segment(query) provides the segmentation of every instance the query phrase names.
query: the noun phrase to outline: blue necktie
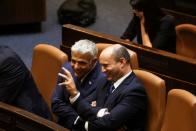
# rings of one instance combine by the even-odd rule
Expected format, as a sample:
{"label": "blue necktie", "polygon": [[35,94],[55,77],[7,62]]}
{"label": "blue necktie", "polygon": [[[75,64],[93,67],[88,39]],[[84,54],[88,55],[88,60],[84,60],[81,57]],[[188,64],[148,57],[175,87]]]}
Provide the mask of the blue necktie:
{"label": "blue necktie", "polygon": [[112,93],[115,88],[113,84],[112,84],[110,88],[109,93],[112,94]]}
{"label": "blue necktie", "polygon": [[107,93],[104,101],[106,102],[106,101],[110,94],[112,94],[112,92],[115,88],[113,84],[109,87],[108,86],[109,90],[108,88]]}

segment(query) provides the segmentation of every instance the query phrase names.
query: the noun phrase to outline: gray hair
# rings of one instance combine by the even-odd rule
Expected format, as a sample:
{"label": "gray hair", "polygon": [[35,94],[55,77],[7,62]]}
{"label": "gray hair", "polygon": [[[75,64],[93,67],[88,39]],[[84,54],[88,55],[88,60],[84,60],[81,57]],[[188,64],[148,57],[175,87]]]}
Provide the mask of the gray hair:
{"label": "gray hair", "polygon": [[71,51],[74,51],[79,52],[83,54],[89,53],[92,57],[96,57],[98,53],[98,50],[95,43],[89,40],[85,39],[84,40],[80,40],[76,42],[75,43],[71,48]]}

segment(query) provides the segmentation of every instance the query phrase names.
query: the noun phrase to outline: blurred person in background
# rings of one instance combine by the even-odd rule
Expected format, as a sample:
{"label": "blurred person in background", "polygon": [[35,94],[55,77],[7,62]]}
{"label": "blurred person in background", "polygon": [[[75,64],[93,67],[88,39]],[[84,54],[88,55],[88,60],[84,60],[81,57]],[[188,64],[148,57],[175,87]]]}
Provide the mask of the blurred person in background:
{"label": "blurred person in background", "polygon": [[130,4],[132,7],[134,15],[132,19],[127,28],[121,37],[121,38],[126,40],[128,41],[132,41],[136,36],[137,38],[137,43],[139,44],[143,44],[144,46],[151,47],[163,50],[174,53],[176,52],[176,38],[175,23],[175,19],[174,17],[169,15],[165,15],[157,5],[155,0],[130,0]]}

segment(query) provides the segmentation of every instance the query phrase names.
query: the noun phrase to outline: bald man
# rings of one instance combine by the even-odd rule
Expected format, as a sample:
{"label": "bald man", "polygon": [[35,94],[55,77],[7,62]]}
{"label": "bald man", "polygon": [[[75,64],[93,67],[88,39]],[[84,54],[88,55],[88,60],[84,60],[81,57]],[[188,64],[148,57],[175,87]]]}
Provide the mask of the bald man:
{"label": "bald man", "polygon": [[145,90],[143,86],[137,78],[132,70],[130,66],[130,57],[128,52],[125,47],[118,44],[110,46],[102,51],[100,55],[99,60],[102,66],[102,70],[107,76],[107,82],[102,86],[98,88],[94,97],[94,100],[90,103],[83,99],[76,87],[72,78],[68,70],[64,70],[64,76],[65,80],[62,84],[66,85],[66,89],[70,94],[70,101],[75,109],[76,109],[78,113],[85,121],[85,129],[89,131],[103,130],[112,131],[121,129],[129,131],[144,131],[146,122],[147,110],[147,98]]}

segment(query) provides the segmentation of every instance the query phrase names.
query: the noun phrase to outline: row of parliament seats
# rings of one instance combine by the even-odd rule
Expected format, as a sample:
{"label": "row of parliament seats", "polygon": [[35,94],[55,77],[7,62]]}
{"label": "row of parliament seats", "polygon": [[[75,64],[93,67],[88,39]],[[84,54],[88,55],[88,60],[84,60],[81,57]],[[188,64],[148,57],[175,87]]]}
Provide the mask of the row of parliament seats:
{"label": "row of parliament seats", "polygon": [[[178,89],[174,89],[169,92],[167,99],[167,106],[165,104],[166,98],[166,94],[165,81],[157,76],[149,72],[135,69],[134,72],[144,85],[146,89],[148,97],[148,112],[147,127],[147,131],[171,131],[175,130],[182,131],[186,131],[187,129],[190,131],[194,131],[196,128],[194,123],[196,119],[196,97],[190,93],[186,91]],[[23,130],[25,131],[30,130],[35,131],[42,130],[57,130],[62,131],[66,129],[50,121],[44,119],[33,114],[18,108],[8,105],[4,103],[0,102],[0,129],[5,131],[10,130],[8,131]],[[47,55],[54,53],[61,52],[61,51],[49,45],[42,44],[35,47],[35,49],[39,47],[40,48],[44,48],[48,51],[48,47],[56,50],[57,51],[49,50]],[[45,95],[49,95],[52,93],[46,94],[49,93],[44,91],[40,93],[44,96]],[[45,87],[45,90],[49,89]],[[50,102],[50,99],[46,100]],[[167,107],[165,111],[165,106]]]}
{"label": "row of parliament seats", "polygon": [[148,71],[160,77],[165,80],[166,86],[166,92],[174,88],[181,88],[191,92],[191,93],[196,94],[196,61],[195,59],[186,57],[172,53],[160,50],[153,48],[146,47],[142,45],[139,45],[133,42],[128,42],[119,38],[106,34],[105,34],[88,29],[73,25],[69,24],[67,24],[62,26],[62,42],[60,46],[60,49],[64,52],[69,56],[70,56],[70,49],[72,45],[72,44],[81,39],[88,39],[93,41],[97,43],[108,43],[113,44],[118,43],[123,45],[137,54],[138,67],[140,67],[136,69],[140,69]]}
{"label": "row of parliament seats", "polygon": [[[137,70],[138,67],[133,70],[136,75],[141,81],[143,83],[148,95],[148,112],[147,131],[160,131],[162,126],[162,130],[163,131],[169,131],[172,129],[176,129],[180,127],[176,125],[177,126],[168,125],[168,120],[164,122],[164,126],[163,128],[162,125],[164,118],[164,113],[166,118],[164,119],[168,119],[168,113],[168,111],[170,116],[170,111],[172,111],[170,108],[176,104],[169,104],[170,99],[170,95],[169,94],[167,100],[168,100],[167,104],[170,105],[169,107],[166,108],[166,115],[165,112],[166,102],[166,90],[165,81],[159,77],[147,71],[141,70]],[[53,89],[54,89],[56,82],[56,77],[61,66],[64,62],[68,60],[67,55],[55,47],[52,46],[47,44],[38,44],[34,49],[33,60],[33,64],[32,69],[34,68],[34,71],[32,70],[32,73],[36,72],[34,66],[35,65],[37,65],[39,70],[37,75],[33,74],[34,78],[41,79],[38,81],[42,82],[41,87],[39,83],[37,83],[37,84],[40,91],[49,105],[50,108],[51,100],[51,94]],[[99,43],[97,46],[99,50],[99,54],[105,47],[112,45],[110,44]],[[132,60],[133,58],[137,60],[137,56],[135,52],[129,50],[130,55]],[[182,124],[181,126],[185,127],[193,122],[193,120],[189,120],[188,123]],[[52,81],[54,86],[48,85],[48,81]],[[53,67],[47,66],[53,63],[60,63],[56,65],[51,66]],[[193,113],[188,111],[184,113]],[[181,116],[182,115],[178,115],[180,120]],[[181,104],[183,102],[176,102]],[[44,77],[39,77],[39,75],[43,76]],[[175,119],[175,116],[171,118]],[[37,62],[38,60],[38,64],[36,64]],[[187,91],[183,91],[181,92],[185,92]],[[49,73],[54,72],[51,74]],[[132,62],[131,65],[133,64]],[[47,76],[49,75],[50,77]]]}
{"label": "row of parliament seats", "polygon": [[[191,99],[175,98],[182,95],[176,95],[176,93],[169,93],[172,92],[181,92],[179,94],[186,94],[190,95],[189,91],[190,92],[196,95],[196,63],[195,59],[189,58],[156,49],[145,47],[141,45],[137,45],[132,42],[127,42],[118,38],[105,34],[97,32],[87,29],[73,25],[67,24],[62,27],[62,39],[61,50],[68,54],[70,57],[70,48],[74,42],[83,39],[89,39],[94,41],[98,43],[109,43],[113,44],[117,43],[121,44],[125,46],[129,49],[136,53],[138,64],[139,69],[143,72],[148,72],[142,77],[146,78],[151,78],[149,82],[156,81],[151,77],[147,75],[148,74],[152,74],[153,76],[158,77],[163,84],[158,83],[160,88],[162,84],[162,88],[155,90],[151,89],[152,86],[149,86],[151,90],[148,90],[148,86],[142,81],[141,76],[138,76],[144,84],[147,91],[148,97],[149,99],[147,131],[171,131],[176,130],[183,131],[190,130],[195,130],[195,126],[193,126],[195,121],[195,96],[191,94]],[[182,100],[183,101],[189,101],[189,104],[185,104],[184,102],[178,102]],[[175,122],[175,118],[179,120],[180,125]],[[137,74],[137,69],[133,71]],[[167,99],[167,105],[164,104]],[[185,89],[182,92],[181,89]],[[179,103],[176,106],[175,103]],[[166,94],[168,95],[166,99]],[[191,38],[194,39],[194,37]]]}

